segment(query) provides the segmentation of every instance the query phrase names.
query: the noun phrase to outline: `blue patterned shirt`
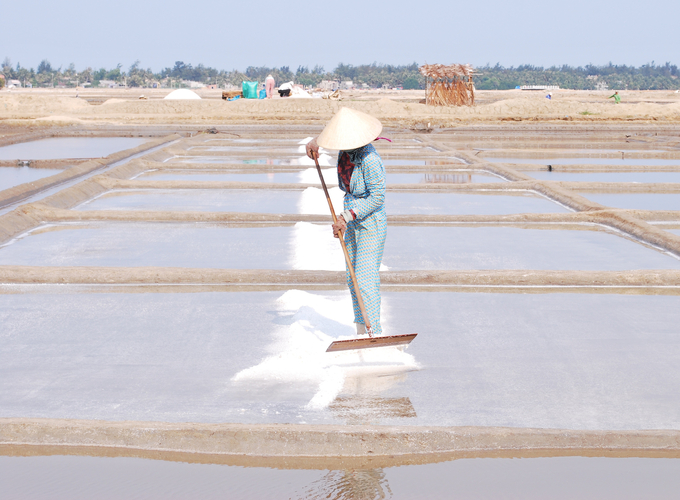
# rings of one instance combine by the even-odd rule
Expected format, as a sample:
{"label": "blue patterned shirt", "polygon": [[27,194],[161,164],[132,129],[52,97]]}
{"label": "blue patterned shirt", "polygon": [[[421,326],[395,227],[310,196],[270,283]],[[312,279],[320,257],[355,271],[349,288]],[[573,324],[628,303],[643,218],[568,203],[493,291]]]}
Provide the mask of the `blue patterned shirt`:
{"label": "blue patterned shirt", "polygon": [[[340,189],[345,192],[344,201],[344,210],[352,210],[355,214],[358,221],[365,219],[377,212],[384,212],[385,196],[385,169],[381,158],[371,143],[360,148],[347,152],[355,166],[351,177],[349,190],[338,174],[338,180]],[[343,152],[339,151],[338,162]]]}

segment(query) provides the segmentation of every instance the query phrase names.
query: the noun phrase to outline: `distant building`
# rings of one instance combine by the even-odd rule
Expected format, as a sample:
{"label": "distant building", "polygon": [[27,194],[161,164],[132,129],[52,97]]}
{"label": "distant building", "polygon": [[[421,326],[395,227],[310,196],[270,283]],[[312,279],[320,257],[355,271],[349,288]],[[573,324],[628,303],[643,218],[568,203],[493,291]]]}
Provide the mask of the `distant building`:
{"label": "distant building", "polygon": [[197,81],[186,81],[186,80],[182,83],[192,89],[197,88],[201,88],[205,87],[205,84],[202,83]]}
{"label": "distant building", "polygon": [[522,86],[519,86],[520,90],[558,90],[561,88],[557,85],[526,85]]}
{"label": "distant building", "polygon": [[112,80],[100,80],[99,83],[99,87],[102,88],[118,88],[119,86],[117,82]]}
{"label": "distant building", "polygon": [[353,81],[342,81],[339,88],[343,90],[345,90],[354,89],[355,87]]}
{"label": "distant building", "polygon": [[21,88],[22,86],[20,81],[15,79],[13,80],[9,80],[7,86],[9,88]]}

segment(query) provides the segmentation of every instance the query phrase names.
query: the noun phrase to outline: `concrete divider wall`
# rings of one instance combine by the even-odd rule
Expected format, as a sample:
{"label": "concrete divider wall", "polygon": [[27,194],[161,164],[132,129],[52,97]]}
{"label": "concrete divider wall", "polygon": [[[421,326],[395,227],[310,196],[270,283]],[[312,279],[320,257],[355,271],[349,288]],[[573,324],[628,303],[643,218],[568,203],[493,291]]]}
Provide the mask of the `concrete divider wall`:
{"label": "concrete divider wall", "polygon": [[[103,159],[90,160],[75,166],[61,173],[32,182],[19,185],[0,192],[0,206],[7,206],[21,201],[34,195],[91,173],[124,159],[180,138],[176,133],[168,136],[153,140],[132,149],[110,155]],[[102,183],[89,179],[83,182],[59,192],[42,200],[42,204],[56,208],[70,208],[110,189]],[[34,217],[36,208],[19,208],[10,213],[0,216],[0,244],[6,242],[17,235],[38,225]]]}
{"label": "concrete divider wall", "polygon": [[155,162],[149,162],[142,159],[136,159],[105,172],[107,176],[113,178],[126,180],[145,171],[150,169],[149,164],[156,165],[158,164]]}
{"label": "concrete divider wall", "polygon": [[680,453],[680,431],[667,430],[623,431],[602,431],[489,427],[439,427],[306,425],[284,424],[273,425],[259,424],[177,424],[158,422],[116,422],[46,419],[0,419],[0,445],[31,445],[113,447],[165,451],[270,457],[349,457],[413,455],[452,453],[536,450],[570,451],[579,450],[623,451],[652,450],[676,454]]}
{"label": "concrete divider wall", "polygon": [[42,212],[38,209],[29,205],[25,205],[11,212],[0,217],[0,244],[6,243],[16,236],[41,224],[45,219]]}
{"label": "concrete divider wall", "polygon": [[165,143],[173,141],[181,137],[174,134],[166,137],[150,141],[137,147],[110,155],[103,159],[97,159],[86,161],[68,169],[58,174],[31,182],[19,185],[0,192],[0,206],[6,206],[18,202],[44,190],[54,187],[92,172],[134,155],[154,148]]}
{"label": "concrete divider wall", "polygon": [[[22,284],[43,283],[108,285],[113,284],[145,285],[152,284],[263,285],[281,285],[297,287],[307,285],[345,285],[345,273],[341,271],[258,270],[199,268],[142,267],[102,267],[80,266],[47,267],[37,266],[0,266],[0,282]],[[380,273],[382,286],[486,286],[541,287],[562,286],[591,288],[602,287],[677,287],[680,294],[680,270],[590,271],[503,270],[481,271],[446,271],[386,271]]]}
{"label": "concrete divider wall", "polygon": [[106,164],[101,160],[90,160],[70,168],[58,174],[27,183],[18,185],[0,192],[0,206],[6,206],[20,201],[45,190],[59,185],[102,168]]}

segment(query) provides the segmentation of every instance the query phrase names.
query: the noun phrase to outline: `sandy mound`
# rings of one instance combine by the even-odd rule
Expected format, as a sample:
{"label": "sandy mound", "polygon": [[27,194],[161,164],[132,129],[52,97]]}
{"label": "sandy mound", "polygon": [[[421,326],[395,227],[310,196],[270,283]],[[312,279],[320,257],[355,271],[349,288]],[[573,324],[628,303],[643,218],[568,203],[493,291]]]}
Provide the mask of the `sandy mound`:
{"label": "sandy mound", "polygon": [[105,106],[117,103],[126,102],[130,102],[129,100],[125,99],[115,98],[111,98],[102,103],[102,106]]}
{"label": "sandy mound", "polygon": [[24,114],[41,115],[57,112],[64,114],[76,113],[90,108],[90,104],[85,100],[72,97],[66,97],[43,95],[17,94],[5,94],[0,96],[0,115]]}
{"label": "sandy mound", "polygon": [[35,122],[64,123],[76,123],[80,124],[85,122],[84,120],[72,116],[56,115],[49,115],[51,116],[40,117],[35,119]]}
{"label": "sandy mound", "polygon": [[[409,94],[409,99],[399,99],[373,92],[339,101],[320,99],[282,99],[260,100],[241,99],[230,102],[220,100],[221,92],[201,90],[206,99],[187,89],[178,90],[161,99],[167,90],[151,94],[159,98],[145,100],[131,99],[128,91],[105,91],[108,98],[103,105],[89,105],[85,99],[72,97],[65,90],[40,89],[21,94],[0,93],[0,120],[25,120],[48,119],[53,122],[83,120],[90,122],[137,124],[168,123],[278,123],[282,122],[324,124],[342,107],[350,107],[375,116],[388,126],[454,126],[461,122],[491,122],[511,120],[551,121],[560,120],[596,122],[610,120],[680,120],[680,95],[665,91],[625,92],[621,105],[607,99],[609,92],[563,91],[554,92],[551,100],[545,98],[545,92],[523,93],[516,91],[497,91],[479,92],[477,104],[471,107],[433,107],[418,102],[425,92]],[[89,91],[95,101],[101,101],[102,89]],[[190,95],[191,99],[173,99],[173,95]]]}

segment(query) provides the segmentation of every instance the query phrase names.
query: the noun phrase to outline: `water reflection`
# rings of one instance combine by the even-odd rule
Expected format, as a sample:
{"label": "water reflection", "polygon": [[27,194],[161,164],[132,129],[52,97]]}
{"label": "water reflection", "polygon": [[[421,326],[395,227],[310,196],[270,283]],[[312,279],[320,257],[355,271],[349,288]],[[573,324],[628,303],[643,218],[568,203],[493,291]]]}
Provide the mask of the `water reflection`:
{"label": "water reflection", "polygon": [[348,424],[355,425],[367,423],[367,421],[373,421],[385,418],[413,418],[417,417],[415,410],[409,398],[405,397],[388,398],[375,396],[339,396],[328,407],[336,416],[345,420]]}
{"label": "water reflection", "polygon": [[398,396],[386,397],[382,395],[389,391],[393,391],[396,386],[405,382],[409,372],[391,373],[380,373],[376,370],[376,373],[346,377],[342,389],[333,401],[329,404],[328,409],[338,418],[350,425],[361,425],[378,424],[386,419],[405,418],[416,418],[417,414],[408,396]]}
{"label": "water reflection", "polygon": [[354,500],[383,499],[392,497],[392,493],[383,469],[357,469],[355,470],[331,470],[323,477],[313,482],[301,492],[297,498],[302,499],[320,499],[339,500],[350,499]]}
{"label": "water reflection", "polygon": [[469,183],[473,182],[473,178],[472,173],[460,173],[456,174],[424,174],[421,182],[426,183],[451,183],[462,184]]}

